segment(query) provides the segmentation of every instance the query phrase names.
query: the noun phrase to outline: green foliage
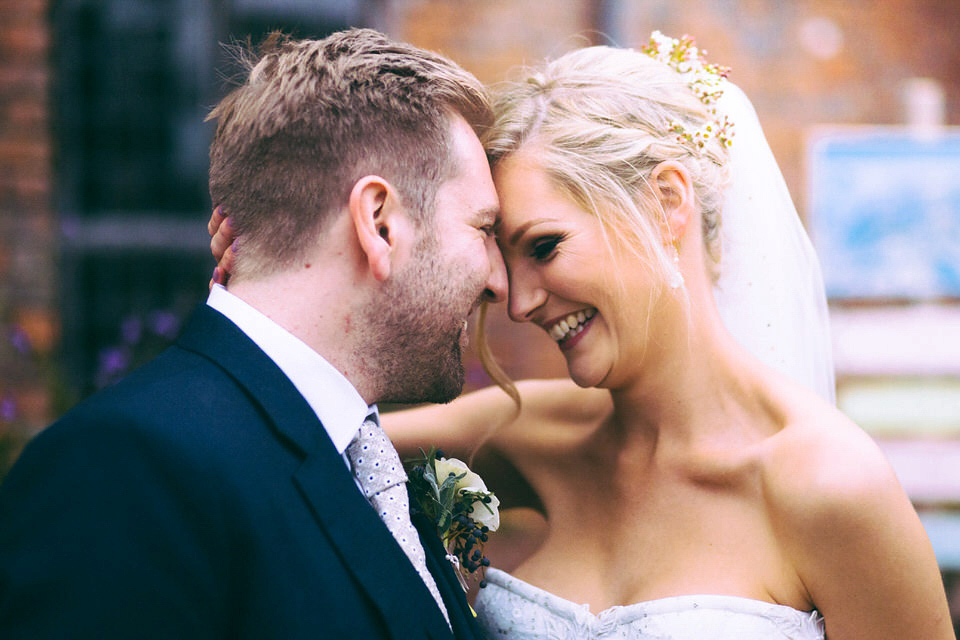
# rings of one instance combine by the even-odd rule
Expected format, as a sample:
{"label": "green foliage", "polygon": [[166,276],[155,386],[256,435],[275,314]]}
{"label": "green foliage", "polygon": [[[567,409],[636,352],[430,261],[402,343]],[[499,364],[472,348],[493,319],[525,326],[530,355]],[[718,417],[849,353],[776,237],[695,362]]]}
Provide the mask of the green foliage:
{"label": "green foliage", "polygon": [[[499,523],[498,502],[493,493],[487,491],[481,479],[458,460],[444,458],[441,452],[432,447],[428,453],[420,449],[420,457],[406,461],[408,481],[415,503],[412,508],[433,522],[437,531],[457,569],[466,569],[471,575],[479,571],[482,580],[483,569],[489,565],[489,561],[483,554],[482,549],[490,531],[496,529]],[[486,514],[478,514],[476,509],[483,509]]]}

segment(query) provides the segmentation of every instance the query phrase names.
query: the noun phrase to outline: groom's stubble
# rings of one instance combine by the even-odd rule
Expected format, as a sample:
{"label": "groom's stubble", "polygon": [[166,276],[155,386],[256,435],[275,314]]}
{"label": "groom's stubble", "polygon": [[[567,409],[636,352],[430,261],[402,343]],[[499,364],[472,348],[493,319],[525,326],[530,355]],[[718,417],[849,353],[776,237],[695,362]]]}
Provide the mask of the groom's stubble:
{"label": "groom's stubble", "polygon": [[377,401],[409,404],[426,402],[439,403],[449,402],[459,395],[464,385],[464,372],[461,344],[465,318],[478,306],[483,290],[483,277],[467,273],[452,260],[444,258],[433,220],[423,223],[422,235],[409,265],[385,282],[381,298],[364,311],[364,320],[377,347],[374,358],[383,390]]}

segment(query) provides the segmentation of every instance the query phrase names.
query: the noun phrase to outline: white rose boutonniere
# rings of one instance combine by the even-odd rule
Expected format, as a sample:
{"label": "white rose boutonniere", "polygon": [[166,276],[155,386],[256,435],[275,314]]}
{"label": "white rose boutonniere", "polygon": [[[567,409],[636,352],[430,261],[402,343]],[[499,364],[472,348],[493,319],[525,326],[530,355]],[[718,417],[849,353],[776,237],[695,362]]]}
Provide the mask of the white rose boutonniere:
{"label": "white rose boutonniere", "polygon": [[469,495],[476,498],[471,505],[471,518],[481,525],[487,527],[490,532],[496,531],[499,527],[499,499],[491,492],[487,488],[481,477],[469,469],[466,464],[455,458],[450,459],[439,457],[435,459],[435,471],[438,479],[446,479],[455,476],[454,490],[462,496]]}
{"label": "white rose boutonniere", "polygon": [[483,570],[490,565],[482,550],[490,532],[496,531],[499,526],[499,500],[486,486],[480,476],[473,472],[461,460],[445,458],[441,452],[432,448],[428,454],[421,451],[421,457],[406,461],[410,487],[416,503],[413,508],[423,514],[434,523],[437,532],[457,569],[464,569],[471,574],[478,574],[481,579],[480,586],[486,586],[482,580]]}

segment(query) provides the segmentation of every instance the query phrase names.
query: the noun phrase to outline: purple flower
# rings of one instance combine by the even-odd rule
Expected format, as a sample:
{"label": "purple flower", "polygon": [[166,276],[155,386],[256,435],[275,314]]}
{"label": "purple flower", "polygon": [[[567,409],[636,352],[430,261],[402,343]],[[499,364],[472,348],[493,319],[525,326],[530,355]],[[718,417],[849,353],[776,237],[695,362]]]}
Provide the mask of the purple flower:
{"label": "purple flower", "polygon": [[4,395],[2,399],[0,399],[0,420],[7,422],[12,422],[17,417],[16,402],[12,396],[8,395]]}
{"label": "purple flower", "polygon": [[8,330],[8,338],[14,349],[22,355],[28,355],[32,349],[29,338],[25,331],[19,326],[13,325]]}
{"label": "purple flower", "polygon": [[99,354],[99,367],[96,378],[97,384],[100,387],[106,386],[119,378],[130,367],[132,362],[129,350],[123,347],[108,347],[101,350]]}
{"label": "purple flower", "polygon": [[155,335],[171,340],[175,339],[180,329],[180,320],[174,313],[167,311],[156,311],[150,314],[149,321],[149,326]]}

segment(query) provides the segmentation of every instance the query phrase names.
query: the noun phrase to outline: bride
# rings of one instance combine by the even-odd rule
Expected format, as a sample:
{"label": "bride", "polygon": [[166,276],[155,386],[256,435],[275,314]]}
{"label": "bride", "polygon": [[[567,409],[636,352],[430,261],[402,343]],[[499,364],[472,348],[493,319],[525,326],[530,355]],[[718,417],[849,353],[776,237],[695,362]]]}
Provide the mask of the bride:
{"label": "bride", "polygon": [[743,94],[702,61],[691,41],[654,35],[646,52],[594,46],[569,53],[503,88],[496,108],[498,119],[485,141],[503,211],[497,238],[509,271],[509,315],[514,321],[537,323],[558,343],[572,379],[519,382],[519,404],[495,386],[464,396],[450,404],[387,414],[382,419],[401,453],[435,446],[463,458],[478,448],[475,465],[506,507],[529,507],[543,514],[547,529],[543,542],[510,573],[491,568],[475,602],[479,620],[491,639],[604,638],[691,640],[954,638],[934,553],[913,508],[874,442],[832,406],[833,384],[825,299],[815,258],[752,108]]}
{"label": "bride", "polygon": [[701,62],[692,43],[655,35],[648,53],[594,46],[567,54],[504,88],[496,106],[498,119],[485,141],[503,211],[497,237],[509,271],[509,316],[516,322],[535,322],[557,341],[572,380],[520,382],[521,408],[496,388],[469,394],[452,403],[383,416],[400,451],[435,445],[451,455],[468,454],[496,424],[477,455],[477,465],[504,505],[536,508],[548,523],[544,542],[510,574],[491,568],[475,606],[489,638],[815,639],[954,638],[933,549],[906,495],[873,441],[835,409],[825,300],[815,258],[752,108],[744,95]]}

